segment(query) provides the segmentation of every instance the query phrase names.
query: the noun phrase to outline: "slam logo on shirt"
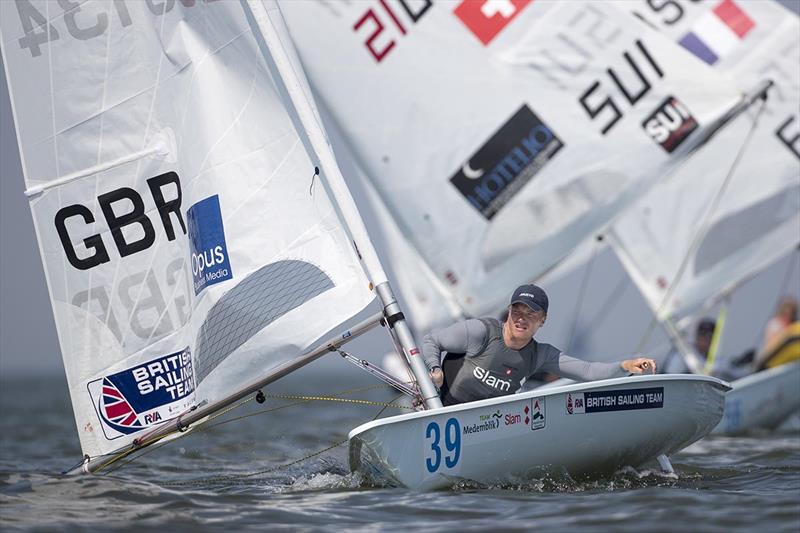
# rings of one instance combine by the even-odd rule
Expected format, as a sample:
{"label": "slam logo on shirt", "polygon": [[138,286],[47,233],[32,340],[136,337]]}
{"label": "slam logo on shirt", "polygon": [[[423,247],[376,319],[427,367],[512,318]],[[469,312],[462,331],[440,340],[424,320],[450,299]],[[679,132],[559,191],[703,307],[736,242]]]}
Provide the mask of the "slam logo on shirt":
{"label": "slam logo on shirt", "polygon": [[467,201],[487,219],[491,220],[504,205],[547,164],[564,145],[556,135],[528,106],[524,104],[449,180]]}
{"label": "slam logo on shirt", "polygon": [[453,12],[486,47],[532,0],[463,0]]}
{"label": "slam logo on shirt", "polygon": [[219,199],[218,195],[214,195],[195,204],[188,210],[187,214],[191,252],[191,268],[193,279],[193,285],[196,296],[206,287],[232,278],[233,276],[227,249]]}
{"label": "slam logo on shirt", "polygon": [[88,383],[87,387],[94,406],[101,421],[104,434],[110,440],[142,430],[170,419],[191,408],[194,403],[194,395],[195,383],[191,355],[188,349],[160,357],[111,375],[103,376]]}
{"label": "slam logo on shirt", "polygon": [[642,126],[647,134],[667,152],[672,153],[699,125],[686,107],[675,96],[668,96],[654,111],[651,115],[643,121]]}

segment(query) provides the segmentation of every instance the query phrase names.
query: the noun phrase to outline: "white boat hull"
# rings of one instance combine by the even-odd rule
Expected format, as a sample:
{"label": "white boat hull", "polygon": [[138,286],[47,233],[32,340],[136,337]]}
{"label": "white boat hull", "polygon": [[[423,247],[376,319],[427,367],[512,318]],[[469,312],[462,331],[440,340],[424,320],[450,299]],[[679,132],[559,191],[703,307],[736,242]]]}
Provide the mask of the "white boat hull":
{"label": "white boat hull", "polygon": [[724,417],[711,434],[735,435],[757,430],[768,430],[777,428],[793,414],[800,411],[800,361],[783,365],[741,378],[731,383],[732,389],[726,396]]}
{"label": "white boat hull", "polygon": [[622,378],[569,385],[381,419],[355,428],[350,434],[350,468],[365,473],[373,482],[424,490],[448,487],[461,478],[485,483],[506,482],[540,476],[545,473],[579,475],[609,473],[626,465],[638,466],[661,455],[674,453],[708,434],[722,418],[725,394],[729,386],[717,378],[683,375],[657,375]]}

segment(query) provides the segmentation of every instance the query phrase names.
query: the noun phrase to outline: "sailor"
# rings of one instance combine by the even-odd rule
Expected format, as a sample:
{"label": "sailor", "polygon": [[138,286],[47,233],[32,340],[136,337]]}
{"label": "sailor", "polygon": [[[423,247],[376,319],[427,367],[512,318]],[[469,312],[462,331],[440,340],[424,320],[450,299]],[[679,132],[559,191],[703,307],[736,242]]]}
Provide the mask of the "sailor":
{"label": "sailor", "polygon": [[[468,319],[427,335],[422,340],[422,354],[434,382],[442,391],[443,405],[450,405],[510,394],[517,391],[524,380],[536,372],[545,371],[564,377],[584,381],[626,376],[632,374],[655,373],[656,365],[654,359],[640,358],[611,363],[587,362],[568,356],[552,345],[536,341],[532,338],[547,319],[548,299],[544,291],[536,285],[522,285],[515,290],[510,300],[508,317],[503,323],[493,318]],[[442,371],[442,352],[448,352]]]}

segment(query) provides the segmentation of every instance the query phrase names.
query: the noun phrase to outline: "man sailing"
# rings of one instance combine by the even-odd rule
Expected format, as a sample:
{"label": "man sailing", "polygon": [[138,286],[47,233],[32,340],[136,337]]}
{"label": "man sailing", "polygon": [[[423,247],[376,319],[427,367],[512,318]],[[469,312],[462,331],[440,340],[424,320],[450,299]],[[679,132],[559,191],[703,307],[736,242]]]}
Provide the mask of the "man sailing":
{"label": "man sailing", "polygon": [[587,362],[568,356],[552,345],[538,342],[532,338],[547,319],[548,299],[544,291],[536,285],[522,285],[515,290],[510,300],[508,317],[504,322],[491,318],[464,320],[425,336],[422,343],[422,354],[436,386],[442,388],[445,378],[442,368],[442,353],[463,354],[463,362],[460,367],[448,368],[447,385],[442,391],[442,401],[445,406],[511,394],[519,389],[523,381],[538,372],[542,371],[577,380],[586,381],[626,376],[632,374],[656,373],[656,362],[648,358],[636,358],[613,363]]}

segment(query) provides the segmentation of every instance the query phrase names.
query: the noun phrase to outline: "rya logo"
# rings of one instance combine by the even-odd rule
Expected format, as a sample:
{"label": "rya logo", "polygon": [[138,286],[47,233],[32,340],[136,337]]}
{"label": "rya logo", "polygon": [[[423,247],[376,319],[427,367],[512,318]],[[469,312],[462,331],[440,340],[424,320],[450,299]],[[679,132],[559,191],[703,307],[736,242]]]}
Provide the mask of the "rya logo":
{"label": "rya logo", "polygon": [[674,96],[668,96],[642,124],[646,133],[670,154],[699,126],[696,121],[686,107]]}

